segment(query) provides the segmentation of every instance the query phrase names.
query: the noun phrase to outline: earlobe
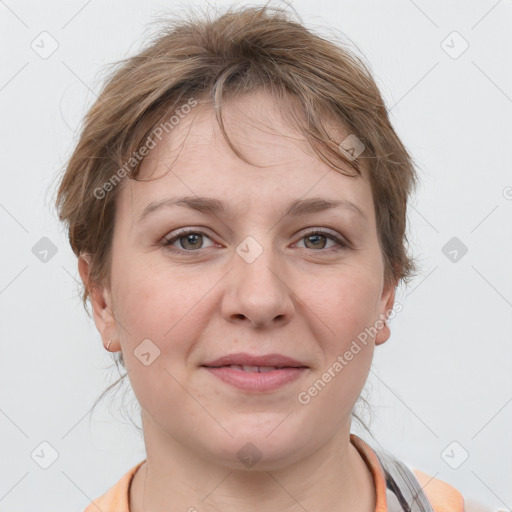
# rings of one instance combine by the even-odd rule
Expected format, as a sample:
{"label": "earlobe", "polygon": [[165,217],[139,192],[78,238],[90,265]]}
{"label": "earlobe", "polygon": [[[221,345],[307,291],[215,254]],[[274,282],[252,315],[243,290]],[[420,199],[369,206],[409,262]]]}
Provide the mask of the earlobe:
{"label": "earlobe", "polygon": [[382,320],[383,325],[379,330],[375,337],[375,344],[376,346],[384,343],[389,339],[390,335],[390,329],[387,323],[384,318],[384,320]]}
{"label": "earlobe", "polygon": [[111,307],[111,298],[110,291],[100,283],[92,283],[89,278],[90,264],[91,259],[90,255],[84,254],[79,256],[78,265],[80,275],[84,284],[89,290],[89,295],[92,306],[94,321],[97,328],[102,338],[105,347],[110,341],[112,345],[111,351],[121,350],[115,345],[118,345],[116,324]]}
{"label": "earlobe", "polygon": [[385,343],[389,339],[391,332],[388,323],[388,318],[393,308],[395,301],[395,294],[398,283],[395,281],[389,285],[383,294],[381,304],[385,304],[379,313],[379,317],[377,320],[379,329],[375,337],[375,345],[379,345]]}

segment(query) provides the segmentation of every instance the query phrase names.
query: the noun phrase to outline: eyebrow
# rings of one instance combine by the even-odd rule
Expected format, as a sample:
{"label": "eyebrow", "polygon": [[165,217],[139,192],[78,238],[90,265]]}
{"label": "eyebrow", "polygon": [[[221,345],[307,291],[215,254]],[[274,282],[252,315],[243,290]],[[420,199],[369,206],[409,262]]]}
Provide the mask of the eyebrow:
{"label": "eyebrow", "polygon": [[[224,216],[229,215],[233,216],[231,210],[226,203],[218,199],[198,196],[184,196],[186,197],[168,198],[153,202],[146,206],[139,218],[140,222],[153,212],[165,207],[167,208],[171,207],[180,206],[195,210],[202,213]],[[319,197],[305,199],[299,199],[292,201],[282,213],[283,216],[298,216],[315,213],[337,208],[346,209],[355,213],[366,222],[368,221],[367,216],[363,210],[355,204],[345,199],[336,200],[326,199]]]}

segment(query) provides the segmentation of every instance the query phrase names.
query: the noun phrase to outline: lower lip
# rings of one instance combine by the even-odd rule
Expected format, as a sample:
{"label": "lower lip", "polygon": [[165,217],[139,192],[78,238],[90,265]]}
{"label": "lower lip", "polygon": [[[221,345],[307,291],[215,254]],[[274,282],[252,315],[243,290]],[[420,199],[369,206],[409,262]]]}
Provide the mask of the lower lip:
{"label": "lower lip", "polygon": [[291,367],[278,369],[267,372],[248,372],[241,370],[237,370],[227,367],[204,367],[209,372],[221,380],[236,387],[247,391],[262,392],[275,390],[297,379],[304,373],[307,368],[303,367],[299,368]]}

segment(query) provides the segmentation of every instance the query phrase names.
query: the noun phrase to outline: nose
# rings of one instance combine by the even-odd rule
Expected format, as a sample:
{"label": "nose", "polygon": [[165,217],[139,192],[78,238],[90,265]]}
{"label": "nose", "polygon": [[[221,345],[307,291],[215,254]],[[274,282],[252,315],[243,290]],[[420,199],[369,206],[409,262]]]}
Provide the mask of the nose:
{"label": "nose", "polygon": [[247,245],[241,244],[233,254],[232,269],[226,277],[227,281],[222,303],[222,315],[227,321],[232,322],[250,323],[253,327],[258,328],[284,326],[291,320],[294,310],[293,292],[288,274],[283,266],[285,264],[268,245],[264,250],[260,244],[256,244],[254,240]]}

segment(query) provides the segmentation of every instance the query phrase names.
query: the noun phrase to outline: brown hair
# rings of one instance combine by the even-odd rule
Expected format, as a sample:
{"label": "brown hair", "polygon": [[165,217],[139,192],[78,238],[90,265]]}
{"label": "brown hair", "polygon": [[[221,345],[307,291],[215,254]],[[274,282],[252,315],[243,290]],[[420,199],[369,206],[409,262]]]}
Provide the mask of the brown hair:
{"label": "brown hair", "polygon": [[[203,20],[194,15],[165,18],[163,29],[136,55],[118,62],[108,77],[96,101],[86,115],[80,137],[63,175],[56,201],[60,220],[66,222],[71,246],[76,255],[90,254],[90,283],[110,284],[110,253],[115,214],[116,198],[121,186],[115,186],[122,178],[137,179],[144,147],[154,137],[156,127],[169,125],[169,118],[193,100],[213,107],[224,136],[236,155],[248,162],[228,138],[222,121],[221,103],[264,87],[273,94],[290,124],[305,136],[320,159],[339,172],[350,175],[340,163],[348,164],[355,174],[361,174],[361,163],[367,167],[375,206],[377,228],[384,261],[384,277],[386,285],[411,279],[416,267],[406,250],[406,210],[408,197],[417,182],[412,159],[392,127],[378,88],[367,65],[343,43],[327,40],[293,19],[285,9],[265,6],[230,9],[213,19],[207,12]],[[344,128],[365,147],[359,158],[349,158],[328,132],[328,121]],[[86,286],[81,299],[85,308],[89,291]]]}

